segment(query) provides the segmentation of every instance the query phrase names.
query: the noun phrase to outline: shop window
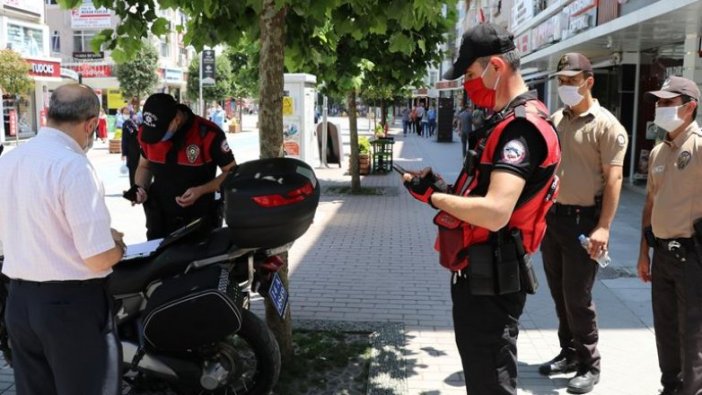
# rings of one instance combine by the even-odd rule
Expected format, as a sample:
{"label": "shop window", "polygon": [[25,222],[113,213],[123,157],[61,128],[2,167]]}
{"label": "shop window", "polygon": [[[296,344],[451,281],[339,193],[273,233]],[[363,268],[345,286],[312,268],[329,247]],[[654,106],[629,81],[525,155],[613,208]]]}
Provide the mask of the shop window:
{"label": "shop window", "polygon": [[95,35],[95,31],[83,31],[77,30],[79,31],[74,31],[73,42],[73,52],[88,52],[92,51],[91,44],[92,40]]}

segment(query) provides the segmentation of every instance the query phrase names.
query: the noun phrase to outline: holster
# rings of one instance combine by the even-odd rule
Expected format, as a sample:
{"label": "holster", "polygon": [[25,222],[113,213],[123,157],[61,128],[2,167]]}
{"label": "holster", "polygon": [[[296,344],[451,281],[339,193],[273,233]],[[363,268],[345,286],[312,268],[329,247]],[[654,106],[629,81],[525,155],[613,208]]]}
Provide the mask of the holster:
{"label": "holster", "polygon": [[535,294],[535,293],[539,286],[532,262],[531,256],[525,252],[522,240],[521,234],[518,229],[514,229],[509,233],[515,243],[518,259],[519,257],[520,281],[521,289],[528,294]]}
{"label": "holster", "polygon": [[470,292],[474,295],[492,296],[501,295],[517,292],[521,290],[520,277],[520,265],[516,246],[512,238],[504,237],[503,231],[493,233],[490,242],[473,245],[467,248],[469,265],[467,270]]}

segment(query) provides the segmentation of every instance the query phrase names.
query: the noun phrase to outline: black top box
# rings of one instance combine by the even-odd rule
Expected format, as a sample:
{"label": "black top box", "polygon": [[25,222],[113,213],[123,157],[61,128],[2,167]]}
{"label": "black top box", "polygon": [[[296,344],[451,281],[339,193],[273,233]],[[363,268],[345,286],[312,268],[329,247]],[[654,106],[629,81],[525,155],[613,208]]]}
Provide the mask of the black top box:
{"label": "black top box", "polygon": [[222,191],[224,202],[224,215],[234,243],[243,248],[268,248],[279,247],[295,240],[304,234],[312,223],[320,196],[320,186],[313,169],[305,162],[290,158],[272,158],[245,162],[238,166],[225,180],[222,185]]}

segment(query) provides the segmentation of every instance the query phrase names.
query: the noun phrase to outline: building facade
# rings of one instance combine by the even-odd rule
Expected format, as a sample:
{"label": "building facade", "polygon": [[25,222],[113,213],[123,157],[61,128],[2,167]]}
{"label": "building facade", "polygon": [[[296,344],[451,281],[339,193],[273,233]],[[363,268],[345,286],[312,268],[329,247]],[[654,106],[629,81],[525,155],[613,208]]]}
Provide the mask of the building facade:
{"label": "building facade", "polygon": [[[522,74],[530,87],[537,90],[540,96],[553,112],[561,106],[557,93],[557,81],[548,77],[554,72],[561,57],[567,52],[581,52],[591,59],[595,72],[594,96],[621,121],[629,133],[630,149],[625,162],[625,175],[630,183],[645,183],[649,152],[662,133],[653,123],[655,103],[644,100],[644,92],[659,88],[667,77],[674,75],[683,76],[702,84],[702,0],[513,0],[509,2],[497,0],[477,0],[471,2],[471,8],[466,10],[464,2],[459,2],[461,17],[456,28],[453,54],[457,53],[462,33],[471,26],[487,21],[503,25],[515,35],[515,42],[522,55]],[[452,96],[457,102],[462,93],[462,81],[439,81],[436,85],[442,96]],[[441,68],[451,67],[448,58]],[[702,121],[701,111],[698,120]]]}
{"label": "building facade", "polygon": [[[94,36],[103,29],[116,29],[121,20],[111,11],[104,8],[96,8],[90,0],[84,0],[80,6],[73,10],[66,10],[57,5],[55,0],[46,0],[46,18],[50,32],[50,48],[53,56],[61,59],[64,68],[77,74],[83,83],[93,88],[101,98],[103,107],[109,114],[114,114],[130,99],[123,96],[116,74],[117,66],[110,56],[110,51],[92,52],[91,43]],[[154,90],[158,92],[172,93],[179,101],[186,90],[185,70],[193,52],[183,44],[183,33],[175,33],[175,26],[185,24],[185,18],[181,12],[170,10],[158,10],[158,15],[164,17],[173,24],[171,32],[163,37],[149,39],[159,54],[159,67],[153,71],[159,75],[159,81]],[[58,81],[50,85],[48,89],[52,90],[66,81]]]}
{"label": "building facade", "polygon": [[3,115],[3,121],[0,125],[0,142],[13,139],[32,137],[45,122],[46,110],[50,96],[49,85],[61,80],[61,59],[53,56],[50,49],[50,37],[49,28],[45,22],[44,0],[0,0],[0,48],[8,48],[17,52],[29,63],[28,74],[35,83],[32,91],[16,98],[4,95],[0,109]]}

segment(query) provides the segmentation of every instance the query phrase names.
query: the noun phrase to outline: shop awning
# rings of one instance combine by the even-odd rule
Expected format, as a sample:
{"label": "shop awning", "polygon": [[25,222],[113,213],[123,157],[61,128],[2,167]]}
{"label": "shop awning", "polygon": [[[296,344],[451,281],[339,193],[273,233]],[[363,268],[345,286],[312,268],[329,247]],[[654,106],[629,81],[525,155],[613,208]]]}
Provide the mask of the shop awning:
{"label": "shop awning", "polygon": [[702,0],[660,0],[650,5],[578,34],[572,37],[522,57],[522,67],[534,67],[543,71],[554,70],[561,56],[568,52],[580,52],[594,60],[608,59],[615,53],[639,52],[684,42],[687,34],[700,35],[700,21],[702,17]]}

